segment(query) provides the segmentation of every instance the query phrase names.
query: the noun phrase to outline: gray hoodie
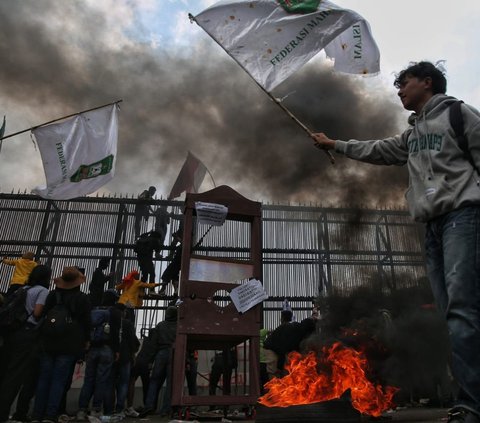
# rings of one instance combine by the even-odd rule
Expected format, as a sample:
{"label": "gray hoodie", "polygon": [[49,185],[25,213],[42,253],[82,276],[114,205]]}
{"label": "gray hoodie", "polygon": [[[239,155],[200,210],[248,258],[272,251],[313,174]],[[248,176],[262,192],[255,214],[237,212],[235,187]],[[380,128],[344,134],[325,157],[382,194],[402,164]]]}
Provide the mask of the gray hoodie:
{"label": "gray hoodie", "polygon": [[[374,164],[391,165],[401,165],[408,164],[409,178],[409,186],[405,194],[412,217],[417,221],[425,222],[456,209],[470,205],[480,205],[480,177],[464,155],[458,143],[449,119],[449,106],[457,99],[443,94],[436,94],[428,101],[419,115],[412,114],[409,119],[409,128],[400,135],[380,140],[360,141],[356,140],[342,141],[338,139],[335,143],[335,151],[353,159]],[[462,113],[464,120],[464,132],[468,140],[468,147],[476,167],[480,170],[480,113],[475,108],[462,103]]]}

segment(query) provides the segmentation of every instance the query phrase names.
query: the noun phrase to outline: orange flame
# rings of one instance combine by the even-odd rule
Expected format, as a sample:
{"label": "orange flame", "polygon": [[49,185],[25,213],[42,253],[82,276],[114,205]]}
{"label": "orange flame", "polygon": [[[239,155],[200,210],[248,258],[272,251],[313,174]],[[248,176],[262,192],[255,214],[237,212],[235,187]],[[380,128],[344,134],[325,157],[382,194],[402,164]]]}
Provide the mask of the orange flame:
{"label": "orange flame", "polygon": [[362,353],[350,348],[344,347],[339,341],[330,347],[323,349],[324,357],[321,363],[329,366],[329,372],[320,374],[317,369],[319,363],[314,352],[310,352],[304,358],[297,352],[290,353],[285,368],[288,374],[282,378],[274,378],[265,384],[268,393],[259,398],[259,403],[269,407],[277,406],[281,407],[327,401],[339,398],[350,388],[352,405],[362,413],[378,417],[384,411],[393,407],[392,398],[399,388],[387,386],[384,391],[381,385],[376,385],[369,381],[366,376],[367,360]]}

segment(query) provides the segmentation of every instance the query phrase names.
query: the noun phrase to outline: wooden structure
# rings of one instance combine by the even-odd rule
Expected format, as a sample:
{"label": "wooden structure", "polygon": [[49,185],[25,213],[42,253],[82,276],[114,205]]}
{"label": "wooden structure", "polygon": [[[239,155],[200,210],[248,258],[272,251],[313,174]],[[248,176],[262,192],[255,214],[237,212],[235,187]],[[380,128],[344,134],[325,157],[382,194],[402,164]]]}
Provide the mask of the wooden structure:
{"label": "wooden structure", "polygon": [[[225,301],[226,293],[252,278],[262,281],[262,256],[261,203],[248,200],[227,186],[221,186],[210,191],[200,194],[187,194],[185,205],[182,262],[179,291],[180,300],[173,373],[177,382],[173,384],[172,399],[172,406],[188,407],[194,405],[228,406],[234,404],[252,406],[256,403],[259,396],[259,334],[262,317],[261,305],[256,305],[241,315],[231,301]],[[215,350],[226,351],[242,343],[246,345],[248,366],[246,391],[239,395],[186,395],[184,385],[181,381],[185,380],[185,364],[188,350]],[[225,222],[222,226],[215,226],[215,231],[229,231],[229,222],[235,221],[235,230],[242,232],[237,245],[217,245],[217,249],[208,244],[207,233],[214,228],[199,223],[196,217],[196,202],[219,204],[227,207],[228,211]],[[215,298],[223,298],[220,302]]]}

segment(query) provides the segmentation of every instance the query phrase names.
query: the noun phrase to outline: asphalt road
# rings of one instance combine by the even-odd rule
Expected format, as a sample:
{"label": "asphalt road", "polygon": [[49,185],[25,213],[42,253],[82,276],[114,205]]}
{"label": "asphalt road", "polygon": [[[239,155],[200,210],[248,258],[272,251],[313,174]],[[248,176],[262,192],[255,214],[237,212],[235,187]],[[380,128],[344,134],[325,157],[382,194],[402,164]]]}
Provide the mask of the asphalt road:
{"label": "asphalt road", "polygon": [[[439,423],[446,422],[448,409],[423,407],[412,407],[410,408],[402,408],[389,412],[378,418],[372,418],[368,416],[362,416],[361,422],[366,423],[370,422],[375,423]],[[154,423],[167,422],[172,423],[187,422],[203,422],[210,423],[219,422],[226,423],[236,421],[242,421],[246,423],[254,423],[256,420],[247,419],[243,413],[239,412],[235,414],[229,413],[226,418],[222,413],[200,412],[198,413],[192,413],[188,420],[184,420],[153,415],[148,416],[142,419],[127,419],[132,423]],[[332,423],[332,420],[323,419],[319,418],[318,422]],[[276,423],[277,420],[271,422]],[[297,423],[301,423],[300,419]]]}

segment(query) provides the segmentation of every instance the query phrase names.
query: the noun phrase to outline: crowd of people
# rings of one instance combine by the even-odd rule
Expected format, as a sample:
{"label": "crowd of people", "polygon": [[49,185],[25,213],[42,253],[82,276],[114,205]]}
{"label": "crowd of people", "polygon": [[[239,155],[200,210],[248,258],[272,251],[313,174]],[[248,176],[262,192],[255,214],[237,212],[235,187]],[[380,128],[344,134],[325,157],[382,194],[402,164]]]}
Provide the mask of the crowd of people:
{"label": "crowd of people", "polygon": [[[139,271],[131,270],[118,285],[107,287],[113,274],[104,274],[110,259],[102,258],[90,281],[90,293],[86,294],[81,288],[86,279],[83,269],[73,266],[64,267],[61,276],[53,278],[53,289],[50,289],[52,274],[50,267],[34,261],[33,253],[26,253],[19,259],[3,259],[4,264],[16,266],[8,290],[1,297],[3,305],[0,310],[13,316],[10,326],[2,325],[0,331],[0,422],[12,421],[54,423],[72,420],[85,421],[92,417],[111,422],[150,413],[156,409],[160,390],[165,383],[168,394],[171,380],[172,351],[176,333],[177,307],[171,304],[165,310],[165,320],[152,328],[143,342],[137,337],[135,327],[135,309],[142,305],[142,290],[160,285],[141,281]],[[66,410],[67,397],[77,365],[84,365],[84,376],[76,410],[69,415]],[[135,381],[141,376],[144,391],[143,408],[134,408]],[[169,395],[165,394],[161,401],[161,413],[167,415],[172,412]],[[21,323],[14,326],[13,320],[20,318],[14,310],[20,300],[26,313]]]}
{"label": "crowd of people", "polygon": [[[53,279],[53,289],[50,289],[52,274],[51,268],[35,261],[33,253],[26,253],[19,259],[4,259],[4,264],[19,266],[14,271],[8,291],[2,296],[4,304],[13,304],[23,297],[23,307],[26,313],[21,325],[4,330],[0,326],[0,423],[11,421],[23,422],[64,423],[71,420],[82,422],[98,417],[103,422],[116,422],[128,417],[144,417],[159,410],[160,416],[167,416],[173,413],[170,395],[173,378],[171,374],[177,323],[177,308],[172,301],[165,310],[165,319],[149,329],[143,340],[138,339],[135,328],[135,310],[142,305],[142,291],[161,284],[143,282],[137,269],[130,271],[119,284],[112,284],[113,273],[105,273],[110,260],[102,257],[90,280],[90,293],[81,288],[87,279],[82,269],[75,266],[64,267],[61,275]],[[289,351],[299,348],[300,340],[314,329],[314,321],[309,319],[301,323],[291,322],[291,311],[288,320],[283,312],[281,325],[266,339],[263,346],[269,357],[269,377],[278,376]],[[230,395],[232,372],[237,366],[237,350],[233,348],[216,352],[212,360],[208,392],[211,396],[216,395],[220,380],[222,395]],[[197,395],[198,351],[189,350],[185,359],[185,377],[189,395]],[[84,376],[75,409],[67,413],[66,405],[75,370],[80,365],[84,365]],[[141,378],[143,407],[135,407],[135,385]],[[292,332],[296,341],[292,344]],[[262,387],[267,380],[261,380]]]}

